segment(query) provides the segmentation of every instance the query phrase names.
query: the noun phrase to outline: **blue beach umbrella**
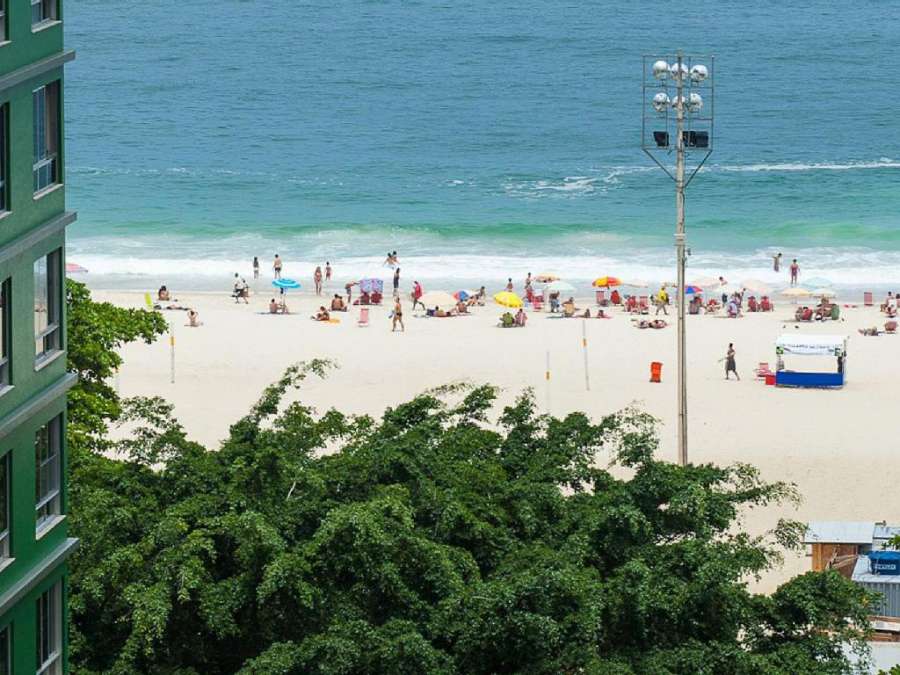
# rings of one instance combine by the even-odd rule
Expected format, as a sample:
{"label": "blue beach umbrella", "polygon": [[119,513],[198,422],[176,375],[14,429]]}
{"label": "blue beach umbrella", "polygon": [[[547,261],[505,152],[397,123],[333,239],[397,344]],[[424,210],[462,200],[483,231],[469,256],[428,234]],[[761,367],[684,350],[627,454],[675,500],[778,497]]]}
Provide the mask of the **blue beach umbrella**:
{"label": "blue beach umbrella", "polygon": [[277,279],[272,281],[272,285],[277,288],[285,290],[290,289],[300,289],[300,283],[292,279],[282,279]]}
{"label": "blue beach umbrella", "polygon": [[685,288],[685,293],[693,295],[694,294],[702,294],[703,290],[699,286],[693,285],[687,285]]}

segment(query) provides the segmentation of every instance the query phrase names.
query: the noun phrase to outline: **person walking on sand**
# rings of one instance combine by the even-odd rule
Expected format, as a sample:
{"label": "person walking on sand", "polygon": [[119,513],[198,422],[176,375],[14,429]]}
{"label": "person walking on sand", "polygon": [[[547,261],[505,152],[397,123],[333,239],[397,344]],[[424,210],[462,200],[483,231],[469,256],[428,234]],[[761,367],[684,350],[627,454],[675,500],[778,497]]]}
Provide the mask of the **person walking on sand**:
{"label": "person walking on sand", "polygon": [[506,291],[509,292],[513,292],[513,287],[514,289],[513,283],[511,278],[508,278],[508,282],[506,286]]}
{"label": "person walking on sand", "polygon": [[782,253],[778,252],[773,258],[773,269],[776,273],[780,271],[780,267],[781,263]]}
{"label": "person walking on sand", "polygon": [[400,274],[401,270],[398,266],[395,271],[393,277],[393,294],[395,299],[399,299],[399,290]]}
{"label": "person walking on sand", "polygon": [[799,270],[799,265],[797,259],[793,259],[792,263],[790,267],[790,286],[796,286],[798,282]]}
{"label": "person walking on sand", "polygon": [[395,332],[398,324],[400,324],[401,332],[405,332],[405,327],[402,318],[402,308],[399,296],[395,295],[394,307],[392,314],[392,332]]}
{"label": "person walking on sand", "polygon": [[331,281],[332,275],[332,269],[329,261],[326,261],[325,270],[325,281],[327,282]]}
{"label": "person walking on sand", "polygon": [[258,257],[254,256],[252,264],[253,274],[253,279],[258,279],[260,272],[260,265]]}
{"label": "person walking on sand", "polygon": [[282,259],[276,252],[273,263],[274,279],[280,279],[282,271],[283,265]]}
{"label": "person walking on sand", "polygon": [[657,308],[656,309],[656,315],[658,315],[661,309],[665,315],[668,315],[667,310],[667,306],[669,301],[669,297],[665,287],[661,287],[656,299]]}
{"label": "person walking on sand", "polygon": [[323,288],[322,279],[323,277],[321,267],[317,266],[314,273],[314,281],[315,291],[316,295],[322,295],[322,286]]}
{"label": "person walking on sand", "polygon": [[423,310],[427,309],[420,299],[423,294],[423,289],[418,281],[414,281],[413,288],[411,296],[413,303],[412,310],[415,311],[417,305],[422,305]]}
{"label": "person walking on sand", "polygon": [[739,382],[740,378],[736,368],[735,350],[733,344],[734,343],[729,343],[725,358],[725,378],[726,380],[730,379],[728,374],[733,373]]}

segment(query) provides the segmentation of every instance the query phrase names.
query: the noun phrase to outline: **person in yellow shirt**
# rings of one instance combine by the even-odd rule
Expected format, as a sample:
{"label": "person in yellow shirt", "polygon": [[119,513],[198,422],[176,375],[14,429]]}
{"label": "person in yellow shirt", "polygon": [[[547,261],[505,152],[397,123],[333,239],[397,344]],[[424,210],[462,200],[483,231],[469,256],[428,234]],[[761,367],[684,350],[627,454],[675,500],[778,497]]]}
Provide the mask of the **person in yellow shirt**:
{"label": "person in yellow shirt", "polygon": [[663,285],[657,295],[656,302],[657,306],[656,313],[658,315],[661,309],[667,316],[667,306],[669,302],[669,297],[667,291]]}

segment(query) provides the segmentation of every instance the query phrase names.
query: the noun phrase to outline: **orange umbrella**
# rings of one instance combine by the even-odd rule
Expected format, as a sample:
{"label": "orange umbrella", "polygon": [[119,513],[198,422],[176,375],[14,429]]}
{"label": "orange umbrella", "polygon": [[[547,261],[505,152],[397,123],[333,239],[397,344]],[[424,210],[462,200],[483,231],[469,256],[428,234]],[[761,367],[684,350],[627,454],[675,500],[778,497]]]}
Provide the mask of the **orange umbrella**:
{"label": "orange umbrella", "polygon": [[623,285],[620,279],[616,277],[612,276],[604,276],[594,280],[593,285],[594,287],[603,288],[608,288],[616,286]]}

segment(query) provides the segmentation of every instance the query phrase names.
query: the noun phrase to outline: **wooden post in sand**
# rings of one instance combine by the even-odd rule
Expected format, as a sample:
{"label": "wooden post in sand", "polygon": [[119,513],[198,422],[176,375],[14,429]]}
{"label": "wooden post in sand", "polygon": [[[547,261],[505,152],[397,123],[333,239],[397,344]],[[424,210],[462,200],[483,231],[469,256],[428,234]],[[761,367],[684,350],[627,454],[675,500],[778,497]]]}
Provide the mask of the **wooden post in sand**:
{"label": "wooden post in sand", "polygon": [[169,326],[170,359],[170,383],[175,384],[175,344],[174,321],[170,321]]}
{"label": "wooden post in sand", "polygon": [[590,391],[590,384],[588,360],[587,340],[586,333],[586,327],[587,321],[582,319],[582,339],[584,363],[585,383],[586,391]]}

